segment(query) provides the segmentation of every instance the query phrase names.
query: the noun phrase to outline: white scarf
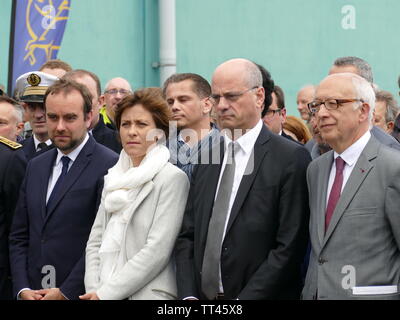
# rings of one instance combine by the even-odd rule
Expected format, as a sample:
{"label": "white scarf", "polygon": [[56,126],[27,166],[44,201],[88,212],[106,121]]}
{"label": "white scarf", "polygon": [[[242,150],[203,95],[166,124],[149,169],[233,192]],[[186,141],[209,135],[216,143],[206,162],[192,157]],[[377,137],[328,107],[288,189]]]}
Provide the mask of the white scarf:
{"label": "white scarf", "polygon": [[106,193],[104,206],[107,212],[112,213],[118,212],[124,209],[132,203],[135,199],[140,187],[154,178],[154,177],[168,162],[170,155],[168,148],[162,145],[154,145],[142,161],[138,167],[134,167],[131,159],[123,149],[121,152],[119,160],[115,166],[111,168],[105,178],[104,188]]}
{"label": "white scarf", "polygon": [[138,167],[133,167],[133,162],[123,149],[121,152],[119,160],[115,166],[111,168],[105,178],[104,188],[105,196],[104,204],[106,212],[112,214],[104,232],[101,246],[99,252],[101,265],[100,270],[100,279],[101,283],[107,282],[111,277],[123,267],[123,260],[120,255],[123,237],[129,218],[133,213],[129,208],[135,203],[136,197],[143,185],[153,179],[156,174],[161,171],[168,162],[170,155],[168,148],[162,145],[153,145]]}

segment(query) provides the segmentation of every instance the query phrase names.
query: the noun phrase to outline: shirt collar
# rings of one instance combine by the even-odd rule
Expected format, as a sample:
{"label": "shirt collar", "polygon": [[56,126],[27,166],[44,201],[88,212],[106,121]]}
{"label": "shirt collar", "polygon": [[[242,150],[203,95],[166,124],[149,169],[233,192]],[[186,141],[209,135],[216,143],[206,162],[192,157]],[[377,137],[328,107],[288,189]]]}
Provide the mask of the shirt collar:
{"label": "shirt collar", "polygon": [[334,152],[334,159],[335,159],[340,156],[350,167],[354,165],[360,156],[371,137],[371,133],[368,129],[367,132],[360,138],[354,143],[339,155],[338,153]]}
{"label": "shirt collar", "polygon": [[86,136],[79,146],[74,149],[73,151],[66,155],[62,153],[59,149],[57,149],[58,155],[57,153],[56,165],[58,165],[61,160],[62,157],[64,156],[68,156],[69,159],[70,157],[71,163],[75,161],[81,151],[85,145],[89,138],[89,134],[86,134]]}
{"label": "shirt collar", "polygon": [[[209,132],[203,139],[198,141],[199,142],[194,145],[197,145],[201,143],[201,141],[202,141],[206,139],[212,135],[216,132],[220,132],[219,131],[215,125],[216,124],[211,123],[210,126],[210,130]],[[179,131],[178,137],[178,141],[180,141],[186,144],[185,140],[182,137],[180,132]]]}
{"label": "shirt collar", "polygon": [[[236,140],[237,143],[240,147],[246,154],[251,153],[254,147],[256,141],[261,131],[263,124],[262,120],[260,119],[256,126],[251,129],[248,131],[246,133]],[[225,134],[224,133],[225,148],[228,148],[227,147],[232,140]]]}
{"label": "shirt collar", "polygon": [[[40,142],[36,137],[37,136],[33,135],[34,145],[35,145],[35,149],[36,151]],[[46,141],[45,142],[47,146],[51,145],[51,143],[52,143],[50,139],[49,139]]]}

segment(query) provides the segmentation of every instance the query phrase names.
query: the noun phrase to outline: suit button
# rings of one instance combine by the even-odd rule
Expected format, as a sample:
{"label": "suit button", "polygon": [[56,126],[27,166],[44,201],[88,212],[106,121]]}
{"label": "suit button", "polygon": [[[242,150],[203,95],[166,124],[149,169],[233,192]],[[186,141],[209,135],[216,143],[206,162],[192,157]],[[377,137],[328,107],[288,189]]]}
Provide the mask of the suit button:
{"label": "suit button", "polygon": [[46,242],[45,241],[43,238],[41,241],[42,244]]}
{"label": "suit button", "polygon": [[319,265],[322,265],[326,262],[328,261],[324,260],[321,256],[318,261]]}

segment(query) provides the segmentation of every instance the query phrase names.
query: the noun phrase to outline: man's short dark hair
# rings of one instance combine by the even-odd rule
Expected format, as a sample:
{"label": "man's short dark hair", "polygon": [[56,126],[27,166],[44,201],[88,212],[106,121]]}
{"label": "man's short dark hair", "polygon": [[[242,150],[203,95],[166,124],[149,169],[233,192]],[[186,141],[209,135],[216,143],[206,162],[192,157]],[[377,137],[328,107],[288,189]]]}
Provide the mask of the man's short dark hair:
{"label": "man's short dark hair", "polygon": [[46,101],[48,96],[57,94],[62,93],[66,95],[75,90],[80,93],[84,101],[83,108],[84,118],[86,119],[88,114],[92,109],[92,96],[87,87],[75,81],[71,80],[63,79],[59,79],[61,80],[56,81],[53,85],[49,86],[45,94],[43,103],[46,110]]}
{"label": "man's short dark hair", "polygon": [[368,81],[368,82],[373,83],[373,76],[371,67],[368,63],[368,62],[358,57],[353,56],[349,56],[347,57],[342,57],[338,58],[334,61],[334,65],[338,67],[347,66],[353,66],[357,69],[358,73],[358,75],[362,77]]}
{"label": "man's short dark hair", "polygon": [[186,80],[190,80],[194,83],[193,84],[192,88],[198,97],[202,99],[210,96],[211,94],[211,87],[208,81],[201,76],[197,74],[191,73],[178,73],[171,76],[164,82],[163,89],[163,94],[165,98],[166,96],[166,92],[169,85],[173,83],[178,83]]}
{"label": "man's short dark hair", "polygon": [[285,98],[284,93],[280,86],[276,85],[275,86],[273,92],[274,92],[277,98],[277,105],[280,110],[285,109]]}
{"label": "man's short dark hair", "polygon": [[268,110],[272,102],[272,93],[274,90],[274,86],[275,88],[274,82],[269,71],[259,64],[256,64],[260,71],[262,75],[262,85],[264,89],[265,93],[264,108],[262,112],[261,117],[263,118]]}
{"label": "man's short dark hair", "polygon": [[96,84],[96,90],[99,98],[101,95],[101,84],[100,80],[98,76],[92,72],[85,70],[81,69],[77,69],[68,72],[61,78],[69,80],[75,80],[76,78],[80,78],[86,76],[88,76],[94,80]]}

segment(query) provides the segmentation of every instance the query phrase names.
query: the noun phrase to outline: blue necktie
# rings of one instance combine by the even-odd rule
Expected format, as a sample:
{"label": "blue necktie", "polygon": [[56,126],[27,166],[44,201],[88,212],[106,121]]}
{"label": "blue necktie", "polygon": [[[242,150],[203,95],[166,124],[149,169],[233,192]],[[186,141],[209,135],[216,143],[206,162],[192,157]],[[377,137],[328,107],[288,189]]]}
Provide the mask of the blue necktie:
{"label": "blue necktie", "polygon": [[49,208],[51,203],[56,197],[56,196],[59,191],[63,181],[66,175],[67,175],[70,158],[66,156],[62,156],[61,160],[63,164],[61,175],[59,177],[54,187],[47,203],[47,208]]}

